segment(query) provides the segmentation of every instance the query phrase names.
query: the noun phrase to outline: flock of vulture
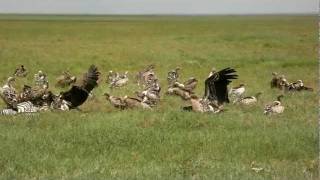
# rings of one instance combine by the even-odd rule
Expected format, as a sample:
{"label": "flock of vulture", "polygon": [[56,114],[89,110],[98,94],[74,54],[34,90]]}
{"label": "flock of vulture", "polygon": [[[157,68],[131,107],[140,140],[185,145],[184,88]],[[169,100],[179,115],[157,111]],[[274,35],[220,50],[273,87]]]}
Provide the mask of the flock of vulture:
{"label": "flock of vulture", "polygon": [[[24,85],[23,90],[17,91],[14,83],[17,78],[25,78],[28,74],[27,69],[22,65],[15,70],[12,77],[8,78],[6,83],[0,89],[0,97],[6,103],[6,108],[0,110],[0,115],[13,115],[23,113],[28,114],[43,111],[56,110],[67,111],[73,109],[78,109],[86,100],[92,96],[92,90],[98,86],[100,73],[95,65],[91,65],[88,70],[79,81],[74,75],[73,77],[69,72],[65,72],[57,78],[56,87],[67,87],[71,86],[69,90],[55,95],[49,88],[49,84],[46,74],[40,71],[34,76],[34,86]],[[241,84],[228,90],[228,86],[232,80],[239,78],[235,70],[231,68],[226,68],[219,71],[213,68],[204,82],[205,86],[203,96],[197,96],[194,91],[199,81],[193,77],[184,82],[180,82],[179,75],[179,67],[168,72],[167,78],[168,84],[168,88],[165,93],[165,95],[177,96],[190,103],[190,105],[182,107],[183,110],[188,111],[215,113],[222,112],[224,108],[223,104],[231,102],[234,104],[251,105],[257,103],[261,93],[251,96],[244,96],[245,92],[245,84]],[[161,89],[158,78],[155,73],[155,67],[151,65],[137,73],[135,80],[142,91],[136,91],[134,97],[125,96],[121,97],[116,97],[106,92],[104,95],[111,105],[122,110],[135,108],[152,109],[159,103],[161,99],[160,95]],[[295,91],[313,91],[313,89],[305,86],[301,80],[291,83],[287,81],[284,75],[279,75],[276,73],[272,73],[271,88],[278,88],[284,92]],[[110,89],[120,88],[128,84],[129,81],[128,72],[121,74],[109,70],[106,83],[109,84]],[[283,95],[279,95],[276,100],[264,106],[264,114],[269,115],[282,113],[285,109],[281,102]]]}

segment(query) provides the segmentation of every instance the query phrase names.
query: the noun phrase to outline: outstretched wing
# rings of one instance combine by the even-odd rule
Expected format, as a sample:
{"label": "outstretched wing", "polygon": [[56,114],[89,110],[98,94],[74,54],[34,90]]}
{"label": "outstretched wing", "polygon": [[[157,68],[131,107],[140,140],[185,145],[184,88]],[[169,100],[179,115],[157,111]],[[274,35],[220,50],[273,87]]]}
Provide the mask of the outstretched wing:
{"label": "outstretched wing", "polygon": [[211,101],[217,101],[219,105],[220,104],[225,103],[223,102],[229,103],[228,92],[227,87],[233,79],[237,79],[238,75],[234,74],[237,72],[234,69],[230,68],[227,68],[215,73],[205,80],[205,90],[204,99],[207,99]]}
{"label": "outstretched wing", "polygon": [[64,100],[68,101],[70,104],[70,108],[74,108],[79,106],[83,104],[87,99],[89,94],[98,84],[97,82],[99,78],[100,73],[95,65],[91,65],[87,73],[85,74],[84,75],[81,85],[77,86],[72,86],[70,90],[61,94],[61,98]]}
{"label": "outstretched wing", "polygon": [[98,69],[95,65],[91,65],[87,73],[84,74],[83,80],[81,85],[81,89],[82,88],[88,92],[89,93],[98,85],[97,81],[98,81],[100,73],[98,70]]}

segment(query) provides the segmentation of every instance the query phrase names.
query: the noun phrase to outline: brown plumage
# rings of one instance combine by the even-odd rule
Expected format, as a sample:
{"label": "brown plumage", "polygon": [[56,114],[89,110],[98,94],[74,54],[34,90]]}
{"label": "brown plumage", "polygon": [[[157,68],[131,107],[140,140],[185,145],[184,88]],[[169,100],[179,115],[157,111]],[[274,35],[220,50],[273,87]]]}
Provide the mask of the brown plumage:
{"label": "brown plumage", "polygon": [[268,115],[273,114],[279,114],[284,112],[285,107],[281,104],[281,100],[284,96],[282,95],[280,95],[276,98],[278,99],[270,104],[267,104],[264,109],[264,114]]}
{"label": "brown plumage", "polygon": [[123,99],[124,98],[116,97],[112,96],[107,93],[104,94],[104,95],[106,98],[110,103],[112,105],[116,108],[123,109],[127,108],[126,107],[126,105]]}
{"label": "brown plumage", "polygon": [[126,105],[126,108],[136,108],[151,109],[150,105],[146,104],[147,103],[141,102],[143,101],[137,98],[134,98],[126,96],[123,99]]}
{"label": "brown plumage", "polygon": [[191,93],[188,91],[182,89],[178,87],[172,87],[168,88],[168,89],[166,93],[168,95],[176,95],[180,97],[184,100],[189,100],[190,98]]}
{"label": "brown plumage", "polygon": [[100,73],[95,65],[91,65],[87,73],[84,74],[83,79],[78,85],[73,85],[69,91],[61,93],[61,98],[69,103],[69,108],[75,108],[81,105],[86,101],[88,97],[90,92],[96,87],[98,86],[98,83],[97,83],[99,79]]}
{"label": "brown plumage", "polygon": [[20,77],[26,77],[28,73],[27,69],[23,66],[25,65],[22,65],[16,69],[14,73],[15,76]]}
{"label": "brown plumage", "polygon": [[136,79],[138,84],[139,85],[143,84],[141,85],[147,86],[148,82],[154,79],[157,79],[155,75],[154,70],[155,66],[154,65],[150,65],[148,66],[143,70],[137,73],[139,74],[136,75]]}
{"label": "brown plumage", "polygon": [[63,87],[61,88],[69,86],[75,83],[76,81],[76,77],[71,75],[68,71],[64,71],[66,72],[63,72],[63,74],[59,76],[56,80],[57,81],[55,85],[57,87]]}

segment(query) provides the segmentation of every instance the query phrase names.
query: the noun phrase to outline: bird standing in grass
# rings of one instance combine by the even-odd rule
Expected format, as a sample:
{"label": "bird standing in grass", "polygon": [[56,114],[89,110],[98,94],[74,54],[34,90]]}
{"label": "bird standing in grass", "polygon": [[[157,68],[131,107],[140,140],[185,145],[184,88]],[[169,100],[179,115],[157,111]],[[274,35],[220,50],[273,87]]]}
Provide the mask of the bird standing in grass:
{"label": "bird standing in grass", "polygon": [[278,88],[280,83],[280,76],[279,78],[278,73],[274,72],[272,74],[272,79],[270,83],[270,87],[273,88]]}
{"label": "bird standing in grass", "polygon": [[50,88],[49,87],[49,83],[47,79],[47,75],[40,70],[39,72],[38,70],[38,73],[34,75],[35,85],[40,87],[44,89]]}
{"label": "bird standing in grass", "polygon": [[176,69],[169,72],[168,75],[167,80],[168,78],[168,88],[166,94],[169,95],[175,95],[180,96],[183,100],[187,100],[190,99],[191,94],[195,93],[193,92],[197,85],[198,81],[196,78],[192,77],[190,78],[186,81],[182,83],[179,82],[178,79],[179,76],[178,71],[181,68],[176,68]]}
{"label": "bird standing in grass", "polygon": [[239,86],[231,88],[229,92],[229,94],[233,100],[233,104],[234,103],[240,100],[240,98],[241,100],[245,92],[245,84],[240,84]]}
{"label": "bird standing in grass", "polygon": [[[213,69],[210,73],[208,78],[205,81],[205,90],[203,98],[199,98],[195,95],[192,95],[190,100],[191,102],[191,106],[193,111],[200,112],[220,112],[224,103],[229,103],[228,92],[227,86],[228,86],[233,79],[237,79],[238,75],[234,74],[237,72],[234,69],[230,68],[226,68],[217,72],[213,67]],[[183,108],[185,109],[189,109],[191,108],[185,107]]]}
{"label": "bird standing in grass", "polygon": [[169,87],[173,86],[174,83],[178,81],[179,77],[179,73],[180,69],[179,67],[176,68],[168,72],[167,78],[168,84]]}
{"label": "bird standing in grass", "polygon": [[257,103],[257,102],[259,98],[262,93],[261,92],[257,93],[257,94],[253,96],[249,96],[239,99],[239,101],[236,101],[239,103],[245,105],[249,105]]}
{"label": "bird standing in grass", "polygon": [[123,99],[123,98],[112,96],[110,94],[106,93],[104,95],[106,98],[110,103],[112,105],[116,108],[123,109],[127,108],[126,107],[126,105]]}
{"label": "bird standing in grass", "polygon": [[55,85],[57,87],[63,87],[61,88],[65,87],[70,86],[70,85],[75,83],[76,81],[76,77],[71,75],[69,71],[64,71],[62,75],[61,75],[56,79],[57,81]]}
{"label": "bird standing in grass", "polygon": [[113,79],[112,78],[110,84],[110,88],[120,87],[124,86],[128,83],[129,79],[128,75],[128,71],[126,71],[123,75],[119,75],[117,72],[116,75]]}
{"label": "bird standing in grass", "polygon": [[19,77],[26,77],[28,73],[27,69],[23,66],[25,65],[21,65],[20,67],[16,68],[15,73],[14,71],[14,76]]}
{"label": "bird standing in grass", "polygon": [[8,108],[17,109],[17,108],[18,99],[16,89],[14,87],[15,78],[11,77],[9,77],[6,82],[2,87],[0,90],[0,96],[3,101],[4,101]]}
{"label": "bird standing in grass", "polygon": [[289,84],[287,88],[288,91],[302,91],[304,90],[309,91],[313,91],[313,88],[308,87],[304,86],[304,82],[303,84],[302,80],[296,80],[298,81]]}
{"label": "bird standing in grass", "polygon": [[264,109],[264,114],[268,115],[275,114],[279,114],[283,113],[285,108],[284,107],[281,103],[281,99],[285,96],[282,95],[279,95],[277,98],[277,100],[270,104],[267,104]]}
{"label": "bird standing in grass", "polygon": [[157,79],[157,76],[156,78],[154,70],[155,66],[154,65],[150,65],[148,66],[143,70],[139,72],[138,73],[136,77],[136,79],[139,87],[141,84],[144,88],[145,87],[149,86],[149,84],[153,79]]}
{"label": "bird standing in grass", "polygon": [[68,106],[71,110],[72,109],[76,108],[84,103],[93,89],[98,86],[98,82],[100,73],[95,65],[91,65],[87,73],[84,74],[83,79],[80,84],[76,85],[73,85],[70,90],[61,93],[61,97],[60,98],[65,101],[68,102]]}

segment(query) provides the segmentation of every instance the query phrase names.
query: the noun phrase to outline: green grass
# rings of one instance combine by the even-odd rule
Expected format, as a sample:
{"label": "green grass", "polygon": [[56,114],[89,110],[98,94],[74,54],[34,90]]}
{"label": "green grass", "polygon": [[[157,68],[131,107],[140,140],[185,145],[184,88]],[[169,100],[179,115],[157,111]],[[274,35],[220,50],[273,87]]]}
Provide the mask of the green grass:
{"label": "green grass", "polygon": [[[48,112],[30,116],[0,117],[0,179],[255,179],[318,179],[318,153],[319,149],[317,121],[318,117],[318,100],[317,91],[289,94],[284,97],[285,113],[274,117],[267,117],[262,114],[264,104],[273,100],[281,92],[268,88],[272,71],[280,72],[286,75],[289,81],[300,79],[317,90],[317,18],[313,16],[203,16],[199,17],[169,16],[69,16],[0,16],[0,81],[4,82],[8,76],[12,74],[16,66],[24,64],[31,73],[27,79],[19,79],[17,83],[19,89],[24,83],[32,84],[33,74],[41,69],[49,75],[52,90],[57,93],[63,90],[52,87],[56,77],[63,71],[67,69],[80,76],[92,64],[96,64],[102,73],[102,79],[98,88],[94,90],[95,98],[91,99],[82,106],[83,112]],[[231,84],[247,83],[247,95],[262,91],[261,101],[255,106],[247,107],[227,105],[226,112],[216,115],[181,112],[180,107],[187,103],[176,97],[168,97],[163,95],[159,106],[152,112],[139,110],[119,111],[110,106],[102,96],[103,92],[110,91],[104,81],[109,70],[122,71],[128,70],[132,78],[136,72],[148,64],[155,64],[157,74],[161,81],[163,92],[166,88],[166,73],[177,66],[182,67],[181,78],[186,79],[193,76],[203,81],[213,66],[219,69],[231,66],[237,69],[240,78]],[[116,95],[131,95],[138,87],[131,81],[127,87],[111,92]],[[253,161],[265,170],[259,173],[251,170],[250,165]],[[202,81],[196,91],[200,96],[203,92]]]}

